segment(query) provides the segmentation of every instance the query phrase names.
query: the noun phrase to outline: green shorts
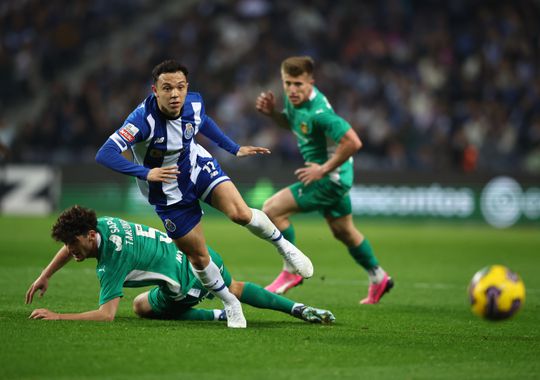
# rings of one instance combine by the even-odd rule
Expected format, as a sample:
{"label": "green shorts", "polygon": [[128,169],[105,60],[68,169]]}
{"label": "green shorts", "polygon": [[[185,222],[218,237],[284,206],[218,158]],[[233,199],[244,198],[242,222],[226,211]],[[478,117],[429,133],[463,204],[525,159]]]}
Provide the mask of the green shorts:
{"label": "green shorts", "polygon": [[[193,277],[192,286],[188,289],[183,289],[184,294],[188,292],[185,298],[179,300],[175,300],[166,287],[156,287],[150,290],[148,296],[148,300],[154,313],[161,316],[176,315],[193,307],[202,301],[206,298],[211,298],[214,296],[207,291],[191,271],[189,275]],[[227,286],[231,285],[232,277],[224,265],[221,256],[209,247],[209,252],[213,262],[218,266]]]}
{"label": "green shorts", "polygon": [[351,214],[352,210],[350,195],[349,196],[350,187],[337,184],[333,182],[327,177],[306,186],[301,182],[297,182],[289,186],[294,198],[302,212],[319,211],[324,217],[328,216],[336,218]]}

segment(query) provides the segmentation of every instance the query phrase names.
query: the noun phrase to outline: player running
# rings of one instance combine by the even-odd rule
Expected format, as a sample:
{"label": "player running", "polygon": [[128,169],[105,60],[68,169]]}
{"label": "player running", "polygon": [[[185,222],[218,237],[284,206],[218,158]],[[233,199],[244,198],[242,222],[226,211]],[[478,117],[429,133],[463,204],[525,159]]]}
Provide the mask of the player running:
{"label": "player running", "polygon": [[[192,308],[210,295],[195,275],[192,267],[182,252],[178,250],[172,240],[164,233],[153,228],[112,217],[97,218],[93,210],[77,206],[64,210],[52,228],[52,238],[65,244],[26,292],[26,304],[32,303],[34,294],[39,290],[41,295],[46,292],[49,278],[73,257],[78,262],[90,257],[97,259],[96,273],[100,283],[99,309],[80,313],[64,314],[56,313],[46,309],[36,309],[31,313],[30,318],[37,319],[55,319],[113,321],[123,292],[123,287],[143,287],[151,285],[158,286],[137,296],[133,302],[133,308],[136,314],[142,317],[149,318],[188,320],[226,320],[230,315],[230,310],[210,310]],[[330,323],[335,319],[331,312],[307,306],[269,292],[257,285],[249,282],[239,282],[232,279],[219,254],[209,248],[214,263],[218,266],[226,284],[230,290],[240,301],[256,307],[280,311],[312,323]]]}
{"label": "player running", "polygon": [[[227,151],[239,157],[271,153],[266,147],[240,146],[226,136],[206,113],[202,97],[199,93],[188,92],[187,69],[176,61],[168,60],[157,65],[152,72],[153,79],[152,92],[127,118],[121,128],[111,135],[96,155],[96,161],[118,172],[136,177],[138,185],[142,193],[154,207],[165,227],[168,235],[185,254],[193,266],[195,274],[204,286],[223,301],[226,309],[231,311],[228,327],[245,327],[246,323],[240,303],[229,291],[217,267],[213,262],[207,249],[201,223],[202,211],[199,202],[199,198],[226,214],[232,221],[246,227],[255,235],[272,243],[290,267],[302,277],[309,278],[313,273],[312,263],[305,255],[286,239],[262,211],[248,207],[229,177],[224,173],[219,164],[205,149],[196,143],[195,136],[201,133]],[[122,153],[129,150],[132,154],[134,162],[123,157]]]}
{"label": "player running", "polygon": [[[277,112],[274,94],[270,91],[261,93],[256,100],[256,108],[262,113],[272,118],[279,126],[289,129],[295,134],[300,151],[305,161],[305,167],[297,169],[295,173],[300,181],[279,191],[265,202],[263,210],[290,242],[295,243],[294,229],[288,217],[301,212],[319,211],[325,218],[335,238],[347,246],[349,252],[356,262],[367,271],[370,283],[368,296],[360,301],[363,304],[377,304],[382,296],[393,287],[393,281],[379,265],[369,241],[357,229],[353,223],[351,203],[349,192],[353,183],[353,156],[362,146],[360,139],[349,123],[336,114],[325,96],[315,87],[313,78],[314,62],[311,57],[289,57],[281,63],[281,77],[286,98],[284,112]],[[302,283],[303,278],[295,273],[295,268],[284,262],[283,272],[265,289],[280,294]]]}

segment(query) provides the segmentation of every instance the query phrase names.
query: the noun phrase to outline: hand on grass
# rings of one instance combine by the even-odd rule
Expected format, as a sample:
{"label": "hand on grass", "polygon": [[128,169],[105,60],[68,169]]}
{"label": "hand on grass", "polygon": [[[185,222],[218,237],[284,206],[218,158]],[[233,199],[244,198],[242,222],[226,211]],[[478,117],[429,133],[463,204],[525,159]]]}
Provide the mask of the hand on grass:
{"label": "hand on grass", "polygon": [[51,311],[47,309],[35,309],[31,314],[28,319],[34,319],[53,320],[58,320],[59,318],[59,314]]}
{"label": "hand on grass", "polygon": [[40,295],[38,296],[42,297],[47,290],[48,286],[48,278],[41,276],[32,283],[32,284],[29,288],[26,294],[25,301],[26,304],[31,304],[33,299],[34,294],[39,290],[40,290]]}

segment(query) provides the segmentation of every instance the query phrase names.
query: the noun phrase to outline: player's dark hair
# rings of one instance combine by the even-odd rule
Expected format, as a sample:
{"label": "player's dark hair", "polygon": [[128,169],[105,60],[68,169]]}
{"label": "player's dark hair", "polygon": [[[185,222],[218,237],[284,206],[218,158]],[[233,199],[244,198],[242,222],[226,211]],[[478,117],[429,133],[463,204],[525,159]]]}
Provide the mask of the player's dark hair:
{"label": "player's dark hair", "polygon": [[174,60],[165,60],[154,67],[152,71],[152,76],[154,85],[158,80],[159,76],[164,73],[172,73],[181,72],[185,75],[186,79],[188,75],[188,70],[185,66]]}
{"label": "player's dark hair", "polygon": [[313,75],[314,67],[314,61],[311,57],[307,56],[294,56],[286,59],[282,62],[281,66],[281,70],[285,73],[294,77],[297,77],[305,73],[309,75]]}
{"label": "player's dark hair", "polygon": [[78,205],[76,205],[67,209],[62,212],[53,226],[51,235],[56,241],[60,241],[65,244],[69,244],[74,242],[77,236],[86,235],[91,230],[96,230],[97,226],[97,219],[95,211]]}

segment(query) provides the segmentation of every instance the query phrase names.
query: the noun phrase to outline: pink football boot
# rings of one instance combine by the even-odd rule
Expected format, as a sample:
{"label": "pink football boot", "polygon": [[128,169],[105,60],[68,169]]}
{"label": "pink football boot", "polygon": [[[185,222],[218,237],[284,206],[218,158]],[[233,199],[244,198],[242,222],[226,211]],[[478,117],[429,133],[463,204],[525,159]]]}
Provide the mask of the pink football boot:
{"label": "pink football boot", "polygon": [[368,296],[360,301],[360,304],[377,304],[385,293],[389,292],[393,288],[394,284],[393,280],[385,273],[383,280],[377,284],[373,284],[375,283],[370,284],[368,292]]}
{"label": "pink football boot", "polygon": [[303,283],[303,277],[300,275],[291,273],[287,271],[283,270],[273,282],[269,285],[264,288],[272,293],[279,294],[284,294],[290,289]]}

